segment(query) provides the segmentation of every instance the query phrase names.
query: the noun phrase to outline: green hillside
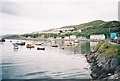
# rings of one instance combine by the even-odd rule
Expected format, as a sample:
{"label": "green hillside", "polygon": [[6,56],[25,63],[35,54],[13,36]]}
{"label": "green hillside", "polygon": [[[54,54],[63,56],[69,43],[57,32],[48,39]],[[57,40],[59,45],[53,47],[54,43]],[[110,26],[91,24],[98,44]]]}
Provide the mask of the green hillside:
{"label": "green hillside", "polygon": [[90,22],[77,25],[67,26],[61,27],[64,28],[73,28],[73,27],[77,29],[82,29],[92,27],[98,26],[104,24],[105,22],[101,20],[98,20]]}
{"label": "green hillside", "polygon": [[74,28],[78,30],[79,29],[83,30],[82,31],[82,32],[73,33],[76,34],[78,36],[84,36],[88,37],[92,34],[103,34],[107,35],[110,29],[110,32],[115,32],[120,34],[120,22],[118,21],[112,21],[106,22],[101,20],[98,20],[94,21],[91,22],[85,23],[79,25],[65,26],[61,28]]}

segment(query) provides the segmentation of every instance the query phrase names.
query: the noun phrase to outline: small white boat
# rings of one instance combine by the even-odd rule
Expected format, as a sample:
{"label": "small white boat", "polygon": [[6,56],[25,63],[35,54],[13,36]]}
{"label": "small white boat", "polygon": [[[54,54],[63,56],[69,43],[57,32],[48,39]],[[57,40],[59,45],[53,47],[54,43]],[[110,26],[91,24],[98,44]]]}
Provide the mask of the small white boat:
{"label": "small white boat", "polygon": [[17,42],[17,44],[22,46],[25,45],[25,42]]}
{"label": "small white boat", "polygon": [[58,44],[57,46],[56,41],[52,41],[51,44],[52,47],[58,47]]}
{"label": "small white boat", "polygon": [[79,40],[74,40],[74,43],[79,43]]}

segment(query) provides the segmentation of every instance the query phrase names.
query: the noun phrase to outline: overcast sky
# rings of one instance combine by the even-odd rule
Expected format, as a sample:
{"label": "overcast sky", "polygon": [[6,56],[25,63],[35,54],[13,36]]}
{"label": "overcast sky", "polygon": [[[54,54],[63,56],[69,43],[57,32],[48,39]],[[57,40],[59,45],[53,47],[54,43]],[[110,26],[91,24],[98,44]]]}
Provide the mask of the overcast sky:
{"label": "overcast sky", "polygon": [[0,9],[1,29],[0,34],[5,34],[14,33],[12,34],[19,33],[25,33],[29,32],[46,30],[52,28],[58,28],[62,26],[71,25],[75,25],[91,21],[96,20],[106,20],[104,21],[118,20],[118,1],[120,0],[1,0]]}

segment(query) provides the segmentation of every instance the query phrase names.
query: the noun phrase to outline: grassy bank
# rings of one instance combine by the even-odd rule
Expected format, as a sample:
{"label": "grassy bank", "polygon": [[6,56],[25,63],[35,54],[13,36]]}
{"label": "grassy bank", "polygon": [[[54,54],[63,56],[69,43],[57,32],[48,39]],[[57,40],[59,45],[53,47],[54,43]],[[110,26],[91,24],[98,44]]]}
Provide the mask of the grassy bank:
{"label": "grassy bank", "polygon": [[120,64],[120,45],[116,44],[112,44],[107,40],[105,40],[103,41],[97,45],[98,51],[101,55],[103,55],[107,57],[113,56],[117,58],[118,60],[119,66]]}

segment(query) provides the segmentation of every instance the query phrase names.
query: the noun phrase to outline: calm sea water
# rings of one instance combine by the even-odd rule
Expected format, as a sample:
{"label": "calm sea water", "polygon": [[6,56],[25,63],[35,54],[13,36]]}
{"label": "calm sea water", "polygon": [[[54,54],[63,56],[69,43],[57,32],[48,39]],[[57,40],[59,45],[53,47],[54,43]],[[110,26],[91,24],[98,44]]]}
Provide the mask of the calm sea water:
{"label": "calm sea water", "polygon": [[[0,66],[2,69],[0,72],[1,78],[4,79],[87,79],[91,78],[89,74],[90,74],[89,65],[86,61],[84,54],[89,52],[90,50],[90,45],[92,45],[88,42],[82,42],[78,44],[75,44],[71,47],[66,45],[70,43],[68,42],[58,42],[56,43],[60,46],[58,47],[51,47],[51,43],[46,41],[47,42],[42,41],[44,43],[43,45],[45,48],[45,50],[37,50],[36,48],[32,49],[25,48],[27,47],[25,46],[19,46],[19,49],[14,51],[12,43],[8,40],[4,43],[0,43],[0,48],[2,52],[2,54],[0,54],[0,56],[2,60],[2,62],[0,62]],[[26,43],[40,43],[41,41],[30,41],[26,41]],[[12,41],[14,42],[18,41],[16,40]],[[61,48],[65,47],[64,48],[64,49]]]}

